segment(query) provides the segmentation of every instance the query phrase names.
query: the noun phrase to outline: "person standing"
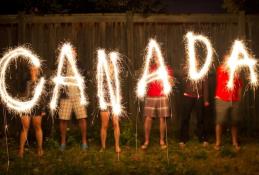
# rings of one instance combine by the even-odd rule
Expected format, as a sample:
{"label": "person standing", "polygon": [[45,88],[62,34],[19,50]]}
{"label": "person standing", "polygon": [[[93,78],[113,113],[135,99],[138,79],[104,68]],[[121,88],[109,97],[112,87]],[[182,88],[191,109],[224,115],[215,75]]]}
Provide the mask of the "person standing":
{"label": "person standing", "polygon": [[186,143],[189,139],[189,124],[191,116],[192,111],[196,109],[197,127],[197,135],[200,142],[202,142],[205,147],[208,145],[207,130],[206,124],[205,107],[209,106],[208,79],[209,78],[205,78],[203,81],[199,82],[193,85],[191,81],[187,79],[184,85],[183,102],[182,108],[182,112],[180,128],[180,142],[179,144],[180,148],[184,148]]}
{"label": "person standing", "polygon": [[[74,112],[77,120],[78,120],[79,126],[81,130],[82,144],[81,146],[82,150],[86,150],[88,148],[87,141],[87,123],[86,121],[87,115],[85,106],[80,103],[80,91],[78,87],[76,86],[68,86],[63,89],[63,91],[60,99],[59,118],[60,122],[59,123],[60,127],[61,139],[60,151],[64,151],[66,147],[66,134],[68,121],[71,119],[72,113],[73,112]],[[66,60],[65,65],[66,76],[73,76],[72,68],[71,67]],[[76,57],[76,52],[77,51],[73,50],[73,54],[75,54],[75,59]]]}
{"label": "person standing", "polygon": [[238,129],[237,125],[240,120],[239,113],[239,104],[242,86],[242,82],[236,73],[234,80],[234,84],[233,89],[228,89],[227,87],[227,83],[229,79],[229,71],[227,66],[223,65],[221,65],[217,70],[217,82],[215,100],[216,100],[215,105],[216,103],[216,125],[215,129],[216,135],[216,142],[214,147],[216,150],[220,150],[221,145],[222,133],[223,125],[226,124],[228,111],[230,110],[231,124],[232,143],[236,151],[240,151],[240,147],[238,141]]}
{"label": "person standing", "polygon": [[[160,122],[160,145],[161,149],[166,149],[167,145],[165,141],[166,119],[170,114],[169,100],[168,96],[165,95],[163,91],[163,85],[161,80],[157,80],[150,82],[148,85],[147,96],[145,99],[144,113],[145,119],[144,125],[145,137],[145,141],[143,145],[142,144],[141,149],[146,150],[148,147],[150,139],[150,132],[152,124],[153,119],[156,117],[156,113],[159,118]],[[157,57],[154,53],[154,61],[152,65],[150,67],[150,71],[151,73],[156,71],[157,70],[159,66],[159,62]],[[174,85],[173,80],[173,73],[172,69],[168,66],[167,65],[167,70],[169,77],[169,81],[172,87]]]}
{"label": "person standing", "polygon": [[[18,155],[22,158],[24,154],[24,148],[28,135],[28,131],[30,126],[31,120],[33,125],[38,146],[37,151],[37,155],[42,157],[43,153],[43,134],[41,125],[42,117],[43,116],[45,115],[44,108],[43,100],[41,99],[38,105],[34,108],[30,114],[22,114],[20,120],[21,118],[22,129],[20,135],[20,143]],[[31,80],[27,81],[25,94],[25,98],[30,98],[33,96],[33,92],[38,82],[39,78],[39,70],[37,67],[31,66],[30,69],[30,79]]]}
{"label": "person standing", "polygon": [[[101,148],[100,152],[102,152],[106,149],[106,145],[107,131],[109,123],[109,119],[111,118],[113,126],[114,133],[115,147],[115,151],[116,153],[120,153],[121,151],[119,140],[120,140],[120,131],[119,116],[116,115],[112,113],[112,107],[110,103],[109,102],[107,109],[103,110],[100,111],[101,121],[101,128],[100,132],[101,144]],[[110,63],[109,66],[110,70],[110,74],[113,84],[114,82],[114,71],[113,64]],[[107,79],[104,86],[106,87],[107,91],[108,90]],[[109,101],[109,97],[105,95],[106,101]]]}

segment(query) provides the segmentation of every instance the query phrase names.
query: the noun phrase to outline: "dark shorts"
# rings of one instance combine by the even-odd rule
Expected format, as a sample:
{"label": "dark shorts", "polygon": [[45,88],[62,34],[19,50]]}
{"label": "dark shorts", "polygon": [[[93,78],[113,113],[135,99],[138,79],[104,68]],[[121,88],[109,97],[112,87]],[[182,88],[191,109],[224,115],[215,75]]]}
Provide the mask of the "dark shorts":
{"label": "dark shorts", "polygon": [[31,112],[29,113],[23,113],[19,116],[23,117],[21,116],[28,116],[33,117],[42,116],[40,115],[44,112],[40,106],[36,106],[38,107],[33,108]]}
{"label": "dark shorts", "polygon": [[157,113],[158,118],[159,117],[166,117],[170,116],[169,100],[168,97],[163,96],[161,97],[146,97],[145,102],[144,113],[146,117],[155,117]]}
{"label": "dark shorts", "polygon": [[230,116],[231,122],[232,124],[236,124],[240,121],[239,108],[239,103],[237,102],[233,102],[225,101],[218,99],[217,98],[215,103],[216,105],[216,123],[219,124],[223,124],[227,122],[228,120],[228,115],[230,112]]}

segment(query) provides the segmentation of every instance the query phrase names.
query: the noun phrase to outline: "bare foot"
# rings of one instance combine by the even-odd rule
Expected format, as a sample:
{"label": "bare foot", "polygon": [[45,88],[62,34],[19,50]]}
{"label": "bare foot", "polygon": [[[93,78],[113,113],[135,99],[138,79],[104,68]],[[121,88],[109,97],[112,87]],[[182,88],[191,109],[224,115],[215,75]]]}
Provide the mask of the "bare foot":
{"label": "bare foot", "polygon": [[40,148],[37,150],[37,154],[39,157],[43,156],[44,152],[42,148]]}
{"label": "bare foot", "polygon": [[115,149],[116,154],[117,153],[121,153],[121,149],[118,145]]}
{"label": "bare foot", "polygon": [[180,149],[184,149],[185,147],[185,143],[184,142],[180,142],[179,145]]}
{"label": "bare foot", "polygon": [[218,151],[220,150],[221,146],[219,144],[215,144],[214,147],[215,150]]}
{"label": "bare foot", "polygon": [[239,152],[241,148],[240,147],[238,144],[234,144],[233,146],[235,150],[235,151]]}
{"label": "bare foot", "polygon": [[102,147],[99,151],[100,153],[105,152],[106,148],[104,147]]}
{"label": "bare foot", "polygon": [[24,150],[23,149],[19,149],[18,156],[18,157],[23,158],[24,152]]}
{"label": "bare foot", "polygon": [[204,146],[202,147],[208,147],[209,143],[206,141],[204,141],[202,145]]}
{"label": "bare foot", "polygon": [[145,142],[141,147],[142,150],[146,150],[148,147],[149,143]]}

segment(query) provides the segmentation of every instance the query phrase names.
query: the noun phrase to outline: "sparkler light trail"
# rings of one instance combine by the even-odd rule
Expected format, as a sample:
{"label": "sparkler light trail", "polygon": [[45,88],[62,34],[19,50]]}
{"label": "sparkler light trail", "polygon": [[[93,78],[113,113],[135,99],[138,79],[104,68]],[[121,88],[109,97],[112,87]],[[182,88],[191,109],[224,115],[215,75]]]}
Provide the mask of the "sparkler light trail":
{"label": "sparkler light trail", "polygon": [[[187,44],[187,53],[188,57],[189,75],[190,79],[194,81],[198,81],[204,77],[208,72],[213,60],[212,55],[213,57],[213,50],[210,42],[209,39],[202,35],[195,35],[191,32],[189,32],[186,34]],[[207,54],[204,65],[203,66],[198,72],[197,67],[198,64],[196,59],[195,44],[197,42],[203,43],[206,46]]]}
{"label": "sparkler light trail", "polygon": [[[80,103],[83,105],[87,105],[88,103],[87,99],[84,92],[85,88],[84,81],[84,79],[79,72],[76,65],[75,55],[73,52],[73,48],[71,44],[69,43],[64,43],[61,49],[58,59],[58,66],[57,73],[56,77],[53,78],[53,81],[55,84],[52,97],[50,104],[50,108],[53,112],[57,107],[57,103],[61,86],[76,86],[79,88],[80,92]],[[66,64],[67,66],[70,65],[74,76],[63,76],[62,74],[62,70],[64,66],[65,61],[67,61]]]}
{"label": "sparkler light trail", "polygon": [[229,69],[229,80],[227,84],[227,86],[229,89],[233,89],[234,87],[234,82],[233,84],[235,73],[237,72],[243,67],[248,67],[249,69],[250,75],[249,80],[251,85],[253,86],[257,86],[258,83],[256,70],[256,61],[255,59],[250,57],[243,42],[238,40],[236,40],[233,45],[232,47],[232,51],[230,56],[226,63]]}
{"label": "sparkler light trail", "polygon": [[[108,98],[105,98],[107,94],[109,96],[110,102],[112,109],[112,113],[116,115],[117,116],[121,115],[122,111],[121,100],[120,81],[119,80],[119,69],[118,65],[119,57],[117,52],[110,52],[108,56],[110,60],[111,61],[107,60],[107,55],[104,49],[100,49],[96,52],[98,52],[97,74],[97,95],[99,99],[99,101],[100,109],[105,110],[106,110],[109,104],[106,100]],[[108,92],[105,93],[104,80],[104,76],[106,77],[106,81],[108,88]],[[113,64],[109,64],[109,62],[111,63]],[[114,86],[113,84],[114,81]]]}
{"label": "sparkler light trail", "polygon": [[13,61],[14,61],[19,58],[21,58],[25,60],[30,64],[40,69],[41,65],[41,64],[39,59],[37,55],[35,55],[29,50],[25,48],[21,47],[17,47],[17,48],[10,51],[4,55],[0,61],[0,94],[1,98],[4,103],[8,108],[8,109],[18,113],[29,113],[32,109],[37,103],[42,93],[45,81],[44,77],[40,78],[39,82],[35,88],[33,97],[30,100],[26,101],[22,101],[17,98],[11,97],[7,91],[6,79],[6,75],[7,69]]}
{"label": "sparkler light trail", "polygon": [[[137,94],[138,98],[143,98],[146,94],[147,88],[147,84],[153,81],[160,80],[162,80],[161,81],[163,85],[163,91],[165,95],[169,95],[171,91],[171,86],[169,82],[169,77],[167,69],[164,62],[164,58],[163,58],[159,44],[154,39],[150,39],[150,40],[147,47],[147,53],[145,56],[145,61],[143,74],[139,81],[138,80],[137,89]],[[151,61],[153,54],[157,54],[156,55],[158,59],[158,69],[154,72],[150,73],[149,69],[151,62]]]}

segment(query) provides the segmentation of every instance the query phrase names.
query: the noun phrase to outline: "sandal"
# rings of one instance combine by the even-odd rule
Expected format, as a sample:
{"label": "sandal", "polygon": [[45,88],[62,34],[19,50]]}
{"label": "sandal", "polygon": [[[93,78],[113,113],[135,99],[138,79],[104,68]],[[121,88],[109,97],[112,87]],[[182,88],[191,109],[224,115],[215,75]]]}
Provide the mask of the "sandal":
{"label": "sandal", "polygon": [[240,151],[241,148],[240,147],[238,144],[234,144],[233,146],[236,152],[237,150],[237,152]]}
{"label": "sandal", "polygon": [[165,144],[160,144],[160,147],[162,150],[167,149],[167,144],[163,143]]}
{"label": "sandal", "polygon": [[116,147],[115,152],[119,154],[120,152],[121,154],[121,148],[117,148]]}
{"label": "sandal", "polygon": [[221,149],[221,146],[219,145],[215,145],[214,148],[217,152],[218,151]]}
{"label": "sandal", "polygon": [[106,149],[102,147],[99,151],[101,153],[105,152]]}
{"label": "sandal", "polygon": [[179,145],[180,149],[184,149],[185,147],[185,143],[184,142],[180,142]]}
{"label": "sandal", "polygon": [[142,150],[146,150],[148,148],[148,144],[144,143],[141,147]]}

